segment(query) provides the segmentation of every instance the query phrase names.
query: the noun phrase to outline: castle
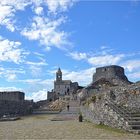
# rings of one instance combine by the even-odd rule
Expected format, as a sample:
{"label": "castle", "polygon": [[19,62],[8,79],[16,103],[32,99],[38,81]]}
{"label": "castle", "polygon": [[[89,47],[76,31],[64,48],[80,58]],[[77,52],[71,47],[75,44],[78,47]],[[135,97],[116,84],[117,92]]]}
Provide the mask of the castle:
{"label": "castle", "polygon": [[63,80],[62,77],[62,73],[60,67],[56,73],[56,80],[54,82],[54,88],[50,93],[48,90],[47,99],[50,101],[55,100],[60,98],[63,99],[75,99],[76,97],[75,92],[76,94],[76,92],[79,87],[77,82],[73,82],[70,80]]}
{"label": "castle", "polygon": [[101,79],[105,79],[114,84],[115,85],[129,84],[132,82],[128,81],[128,80],[124,73],[124,68],[116,65],[110,65],[112,66],[108,66],[96,68],[96,72],[97,73],[93,74],[93,81],[92,83],[96,82]]}
{"label": "castle", "polygon": [[93,74],[93,78],[92,83],[83,89],[78,95],[78,99],[80,100],[81,108],[80,107],[83,116],[88,120],[96,124],[102,124],[117,128],[122,129],[122,128],[128,131],[136,133],[140,133],[140,123],[139,125],[140,119],[140,82],[133,83],[129,81],[124,72],[124,68],[116,65],[110,65],[112,66],[108,66],[96,68],[96,72]]}

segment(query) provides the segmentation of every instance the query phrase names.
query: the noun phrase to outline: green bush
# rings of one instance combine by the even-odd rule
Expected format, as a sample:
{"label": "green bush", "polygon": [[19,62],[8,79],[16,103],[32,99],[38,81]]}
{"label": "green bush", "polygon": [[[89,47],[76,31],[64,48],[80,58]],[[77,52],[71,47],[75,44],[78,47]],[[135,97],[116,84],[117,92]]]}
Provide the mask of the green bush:
{"label": "green bush", "polygon": [[96,101],[96,96],[95,95],[91,97],[91,102],[95,103]]}
{"label": "green bush", "polygon": [[98,96],[98,100],[101,100],[101,96]]}

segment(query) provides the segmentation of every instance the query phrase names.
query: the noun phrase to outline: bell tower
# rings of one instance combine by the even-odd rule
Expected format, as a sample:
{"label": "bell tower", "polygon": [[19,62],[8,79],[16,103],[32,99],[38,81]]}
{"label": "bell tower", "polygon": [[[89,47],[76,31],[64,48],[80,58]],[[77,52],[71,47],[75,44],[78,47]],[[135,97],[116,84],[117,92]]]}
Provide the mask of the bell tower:
{"label": "bell tower", "polygon": [[62,81],[62,73],[60,67],[56,73],[56,81]]}

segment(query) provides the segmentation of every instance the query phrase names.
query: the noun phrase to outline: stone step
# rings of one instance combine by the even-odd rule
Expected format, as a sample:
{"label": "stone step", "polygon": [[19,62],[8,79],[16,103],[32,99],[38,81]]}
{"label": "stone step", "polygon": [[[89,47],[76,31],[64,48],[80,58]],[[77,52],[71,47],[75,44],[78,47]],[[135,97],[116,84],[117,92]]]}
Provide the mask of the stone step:
{"label": "stone step", "polygon": [[60,111],[33,111],[33,114],[56,114],[60,113]]}
{"label": "stone step", "polygon": [[140,117],[127,117],[129,121],[135,121],[133,120],[137,121],[140,121]]}
{"label": "stone step", "polygon": [[128,115],[132,117],[140,117],[140,113],[126,113],[126,115]]}
{"label": "stone step", "polygon": [[34,109],[34,111],[53,111],[50,109]]}
{"label": "stone step", "polygon": [[140,125],[130,125],[132,129],[139,130],[140,130]]}
{"label": "stone step", "polygon": [[130,121],[129,120],[128,125],[140,125],[140,121]]}
{"label": "stone step", "polygon": [[140,116],[140,112],[132,112],[121,106],[116,105],[118,108],[124,112],[129,115],[136,116]]}
{"label": "stone step", "polygon": [[129,130],[129,132],[136,134],[140,134],[140,130],[131,129],[133,130]]}

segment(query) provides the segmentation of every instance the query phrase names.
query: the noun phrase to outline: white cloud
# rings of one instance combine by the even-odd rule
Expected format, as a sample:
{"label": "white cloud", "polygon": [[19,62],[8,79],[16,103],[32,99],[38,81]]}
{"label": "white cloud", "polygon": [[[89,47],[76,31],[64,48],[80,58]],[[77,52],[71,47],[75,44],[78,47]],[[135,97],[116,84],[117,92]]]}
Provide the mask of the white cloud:
{"label": "white cloud", "polygon": [[19,10],[24,10],[24,9],[29,3],[30,5],[32,0],[31,1],[27,0],[2,0],[1,2],[0,0],[0,5],[4,6],[8,5],[13,7],[14,9]]}
{"label": "white cloud", "polygon": [[15,27],[14,29],[13,24],[10,18],[13,17],[13,13],[15,10],[10,6],[4,6],[0,5],[0,24],[5,25],[6,25],[9,30],[14,31]]}
{"label": "white cloud", "polygon": [[37,15],[41,15],[43,12],[43,7],[37,7],[35,8],[35,12]]}
{"label": "white cloud", "polygon": [[69,53],[68,56],[69,56],[76,60],[84,60],[88,62],[90,64],[94,66],[98,66],[111,65],[118,64],[122,59],[123,57],[124,59],[124,54],[112,54],[110,53],[111,49],[109,52],[105,50],[106,48],[107,47],[102,47],[100,52],[97,53],[97,52],[93,54],[88,53],[74,52]]}
{"label": "white cloud", "polygon": [[15,25],[14,27],[15,21],[16,23],[14,16],[15,18],[15,14],[17,10],[24,10],[24,9],[27,5],[31,3],[32,2],[30,2],[27,0],[1,0],[0,3],[0,25],[5,25],[7,29],[8,28],[10,31],[14,32],[12,31],[15,31]]}
{"label": "white cloud", "polygon": [[112,55],[108,54],[108,55],[99,56],[91,57],[88,59],[88,62],[93,65],[95,66],[99,66],[110,65],[118,64],[119,62],[124,56],[123,54]]}
{"label": "white cloud", "polygon": [[45,60],[41,57],[39,55],[39,59],[41,59],[41,61],[39,62],[26,61],[25,64],[27,64],[29,68],[31,75],[35,77],[39,77],[43,74],[42,69],[43,71],[43,67],[48,65]]}
{"label": "white cloud", "polygon": [[32,98],[35,102],[41,100],[46,100],[47,98],[47,90],[45,89],[41,90],[40,90],[36,92],[33,92],[30,96],[26,95],[25,99],[31,100]]}
{"label": "white cloud", "polygon": [[68,8],[72,6],[76,0],[46,0],[48,7],[49,11],[54,14],[57,14],[59,12],[63,12],[68,10]]}
{"label": "white cloud", "polygon": [[1,78],[5,78],[7,80],[5,81],[11,82],[15,81],[17,79],[17,75],[20,74],[25,74],[25,71],[19,68],[18,69],[14,68],[15,69],[11,68],[6,68],[0,67],[0,76]]}
{"label": "white cloud", "polygon": [[32,100],[33,98],[34,101],[45,100],[47,99],[47,90],[46,89],[40,90],[36,92],[33,92],[33,93],[29,95],[29,94],[24,92],[23,89],[15,87],[0,87],[0,92],[3,91],[1,92],[6,91],[20,91],[25,93],[25,99],[28,100]]}
{"label": "white cloud", "polygon": [[33,53],[41,58],[45,56],[44,54],[36,52]]}
{"label": "white cloud", "polygon": [[7,82],[8,81],[12,81],[16,79],[17,78],[16,74],[10,73],[6,75]]}
{"label": "white cloud", "polygon": [[135,80],[136,79],[140,79],[140,72],[138,71],[139,72],[129,73],[128,75],[131,79]]}
{"label": "white cloud", "polygon": [[25,83],[31,85],[37,85],[46,87],[48,90],[52,89],[53,85],[53,83],[54,79],[49,79],[45,80],[39,79],[25,79],[21,80],[16,80],[16,82],[20,82]]}
{"label": "white cloud", "polygon": [[42,73],[42,68],[34,66],[30,66],[29,70],[30,68],[30,74],[31,72],[32,76],[36,77],[40,77],[41,76],[43,72]]}
{"label": "white cloud", "polygon": [[42,80],[40,79],[25,79],[23,80],[17,80],[17,82],[20,82],[30,84],[35,84],[40,82]]}
{"label": "white cloud", "polygon": [[17,80],[17,82],[22,83],[23,83],[27,84],[26,89],[23,90],[26,92],[26,99],[30,99],[30,100],[32,99],[36,101],[43,100],[45,100],[47,97],[47,91],[50,91],[53,87],[54,79],[49,79],[45,80],[39,79],[26,79],[22,80]]}
{"label": "white cloud", "polygon": [[73,59],[78,60],[87,59],[87,54],[85,53],[71,52],[73,53],[69,53],[69,57],[70,55]]}
{"label": "white cloud", "polygon": [[68,10],[68,8],[72,6],[74,4],[75,0],[1,0],[0,3],[0,25],[2,25],[6,26],[6,28],[13,32],[17,28],[15,23],[18,22],[16,19],[15,15],[17,11],[24,11],[26,7],[30,5],[33,9],[33,12],[38,15],[42,15],[43,11],[43,9],[42,5],[48,7],[49,13],[55,14],[63,12]]}
{"label": "white cloud", "polygon": [[25,63],[29,65],[36,66],[47,66],[48,65],[45,61],[37,62],[26,61]]}
{"label": "white cloud", "polygon": [[23,53],[24,55],[24,51],[18,47],[22,44],[19,42],[10,41],[7,39],[2,39],[2,36],[0,39],[0,61],[6,61],[13,62],[17,64],[23,61],[22,58],[24,57]]}
{"label": "white cloud", "polygon": [[22,91],[22,89],[14,87],[0,87],[0,91]]}
{"label": "white cloud", "polygon": [[[74,4],[75,0],[27,0],[4,0],[0,1],[0,25],[2,25],[6,26],[6,28],[13,32],[13,31],[17,30],[17,29],[21,31],[21,34],[27,37],[28,39],[33,40],[39,40],[40,44],[45,46],[47,51],[50,51],[51,47],[56,47],[62,49],[66,49],[66,45],[67,46],[69,47],[73,45],[68,41],[68,33],[64,32],[63,30],[59,30],[59,26],[61,26],[66,20],[65,18],[60,15],[54,16],[54,14],[60,13],[68,10],[68,8],[72,6]],[[18,21],[15,16],[18,11],[24,11],[27,6],[29,6],[33,9],[32,10],[36,16],[34,17],[32,22],[29,28],[27,27],[26,27],[23,29],[18,29],[17,24],[16,24]],[[49,11],[50,12],[48,12],[47,10],[45,14],[44,11],[43,7],[46,7],[46,5]],[[51,15],[48,15],[49,14],[47,13],[51,13]]]}
{"label": "white cloud", "polygon": [[79,84],[80,85],[85,86],[91,83],[92,82],[92,78],[94,71],[95,73],[95,68],[94,67],[90,67],[92,68],[77,71],[73,71],[65,70],[62,69],[63,77],[64,80],[72,80],[74,82],[78,82]]}
{"label": "white cloud", "polygon": [[140,69],[140,60],[137,60],[133,59],[135,60],[132,59],[127,61],[126,61],[122,63],[122,66],[130,72],[131,72],[136,69]]}
{"label": "white cloud", "polygon": [[60,49],[65,49],[66,46],[71,46],[71,44],[67,39],[68,34],[63,31],[59,31],[58,28],[61,24],[65,22],[65,18],[63,17],[60,18],[55,20],[52,20],[48,18],[44,18],[39,16],[35,16],[37,17],[34,17],[32,25],[28,28],[24,28],[24,30],[20,33],[23,35],[27,37],[28,39],[33,40],[39,40],[41,44],[46,46],[46,50],[49,51],[51,47],[56,47]]}

